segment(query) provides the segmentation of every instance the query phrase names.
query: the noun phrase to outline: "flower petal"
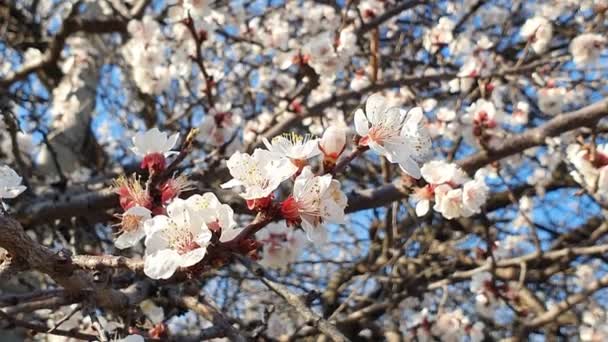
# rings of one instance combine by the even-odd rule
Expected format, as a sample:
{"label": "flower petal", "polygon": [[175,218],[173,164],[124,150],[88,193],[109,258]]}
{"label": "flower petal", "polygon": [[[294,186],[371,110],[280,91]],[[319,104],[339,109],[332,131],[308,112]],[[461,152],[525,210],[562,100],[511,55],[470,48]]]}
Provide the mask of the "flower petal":
{"label": "flower petal", "polygon": [[144,266],[144,273],[149,277],[153,279],[167,279],[172,276],[180,265],[181,257],[177,252],[170,249],[163,249],[145,257]]}
{"label": "flower petal", "polygon": [[356,132],[361,136],[366,136],[369,132],[369,122],[365,114],[362,109],[357,109],[356,113],[355,111],[354,121]]}
{"label": "flower petal", "polygon": [[415,211],[418,217],[421,217],[427,214],[429,210],[430,206],[430,201],[428,200],[422,200],[418,202],[416,206]]}
{"label": "flower petal", "polygon": [[379,93],[372,94],[368,99],[367,98],[365,111],[369,120],[373,125],[378,122],[378,119],[382,117],[387,107],[387,102],[385,98]]}
{"label": "flower petal", "polygon": [[116,239],[114,243],[116,248],[120,249],[124,249],[132,247],[138,243],[145,235],[145,229],[136,229],[138,230],[126,232],[122,234]]}

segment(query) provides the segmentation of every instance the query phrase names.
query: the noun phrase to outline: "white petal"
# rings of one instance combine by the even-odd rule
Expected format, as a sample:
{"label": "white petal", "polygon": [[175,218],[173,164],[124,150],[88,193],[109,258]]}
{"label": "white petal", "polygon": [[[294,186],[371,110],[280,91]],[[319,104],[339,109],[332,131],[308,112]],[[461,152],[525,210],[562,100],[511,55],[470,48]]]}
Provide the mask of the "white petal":
{"label": "white petal", "polygon": [[378,119],[385,113],[387,103],[385,98],[379,93],[372,94],[368,99],[367,98],[365,111],[369,120],[372,124],[372,125],[378,122]]}
{"label": "white petal", "polygon": [[372,150],[380,155],[384,156],[390,161],[388,162],[394,163],[394,159],[388,151],[381,145],[372,140],[371,139],[368,143],[369,146]]}
{"label": "white petal", "polygon": [[227,182],[220,185],[222,189],[223,188],[225,189],[229,188],[232,188],[237,186],[241,186],[242,184],[242,182],[236,179],[231,179],[231,180]]}
{"label": "white petal", "polygon": [[144,229],[136,229],[138,230],[123,233],[116,239],[114,243],[117,249],[122,249],[129,248],[137,244],[145,235]]}
{"label": "white petal", "polygon": [[176,133],[169,137],[169,138],[165,143],[163,148],[163,152],[166,153],[168,152],[175,147],[176,144],[179,137],[179,133]]}
{"label": "white petal", "polygon": [[206,246],[208,244],[212,237],[212,232],[208,229],[206,227],[200,232],[196,235],[195,242],[202,246]]}
{"label": "white petal", "polygon": [[145,257],[144,266],[144,273],[149,277],[153,279],[167,279],[172,276],[180,265],[181,257],[176,251],[169,249],[163,249]]}
{"label": "white petal", "polygon": [[362,109],[357,109],[356,113],[355,111],[354,121],[356,132],[361,136],[366,136],[369,132],[369,122]]}
{"label": "white petal", "polygon": [[422,200],[417,203],[415,210],[418,217],[421,217],[427,214],[429,210],[430,205],[430,201],[428,200]]}
{"label": "white petal", "polygon": [[401,158],[398,160],[400,167],[405,173],[416,179],[420,179],[421,176],[420,169],[417,163],[412,159],[408,156]]}
{"label": "white petal", "polygon": [[2,198],[14,198],[18,196],[23,192],[26,190],[26,186],[20,185],[18,186],[12,187],[4,190],[3,192]]}
{"label": "white petal", "polygon": [[307,219],[303,219],[301,224],[303,229],[304,230],[309,241],[318,244],[324,244],[327,240],[327,233],[325,228],[321,226],[315,226],[311,224]]}
{"label": "white petal", "polygon": [[200,247],[202,248],[197,248],[187,253],[180,256],[179,265],[179,266],[184,267],[188,267],[192,266],[196,264],[202,260],[206,254],[206,247]]}
{"label": "white petal", "polygon": [[242,228],[239,228],[235,229],[223,229],[220,238],[220,242],[225,242],[233,240],[242,230]]}

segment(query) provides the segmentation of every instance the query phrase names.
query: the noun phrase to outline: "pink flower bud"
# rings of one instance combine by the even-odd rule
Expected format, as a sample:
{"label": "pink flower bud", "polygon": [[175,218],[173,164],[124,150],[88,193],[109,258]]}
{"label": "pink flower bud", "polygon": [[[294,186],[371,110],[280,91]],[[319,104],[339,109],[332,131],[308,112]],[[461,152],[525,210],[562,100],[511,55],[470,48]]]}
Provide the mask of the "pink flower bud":
{"label": "pink flower bud", "polygon": [[346,143],[346,134],[344,129],[339,127],[334,126],[330,126],[324,133],[319,143],[319,147],[323,153],[326,158],[330,159],[337,160],[344,150]]}

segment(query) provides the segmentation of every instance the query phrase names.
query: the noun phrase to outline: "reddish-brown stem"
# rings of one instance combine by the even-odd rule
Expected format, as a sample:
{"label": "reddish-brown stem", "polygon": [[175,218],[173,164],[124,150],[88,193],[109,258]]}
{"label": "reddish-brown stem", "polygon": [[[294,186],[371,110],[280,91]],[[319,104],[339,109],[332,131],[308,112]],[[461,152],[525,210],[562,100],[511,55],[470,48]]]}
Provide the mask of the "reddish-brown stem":
{"label": "reddish-brown stem", "polygon": [[202,50],[201,46],[203,42],[203,40],[196,31],[192,18],[188,14],[188,19],[184,21],[184,23],[190,32],[194,40],[195,40],[196,54],[197,55],[192,58],[199,67],[202,73],[206,83],[205,92],[209,102],[210,108],[214,108],[215,103],[212,92],[213,83],[213,79],[209,75],[205,67],[202,54]]}
{"label": "reddish-brown stem", "polygon": [[272,210],[272,213],[264,212],[260,212],[253,221],[240,232],[235,238],[230,241],[222,243],[221,246],[227,249],[233,249],[238,246],[239,242],[254,235],[256,233],[262,229],[268,224],[279,217],[277,210]]}
{"label": "reddish-brown stem", "polygon": [[338,173],[343,172],[348,165],[355,159],[361,155],[370,148],[367,146],[361,146],[359,145],[354,149],[345,157],[341,159],[331,171],[330,173],[335,176]]}

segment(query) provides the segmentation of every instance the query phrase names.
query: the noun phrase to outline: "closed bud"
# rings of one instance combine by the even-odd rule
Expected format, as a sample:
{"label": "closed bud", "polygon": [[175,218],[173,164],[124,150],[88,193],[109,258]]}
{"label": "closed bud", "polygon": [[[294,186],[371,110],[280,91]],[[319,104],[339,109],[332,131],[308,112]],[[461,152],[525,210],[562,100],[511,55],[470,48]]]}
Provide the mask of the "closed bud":
{"label": "closed bud", "polygon": [[319,148],[322,152],[324,156],[324,166],[326,170],[334,166],[337,160],[343,152],[345,148],[346,142],[346,133],[344,129],[340,127],[334,126],[330,126],[324,133],[319,143]]}

